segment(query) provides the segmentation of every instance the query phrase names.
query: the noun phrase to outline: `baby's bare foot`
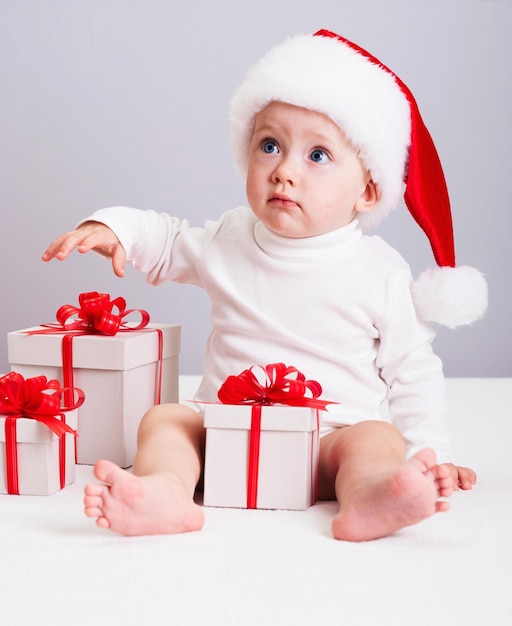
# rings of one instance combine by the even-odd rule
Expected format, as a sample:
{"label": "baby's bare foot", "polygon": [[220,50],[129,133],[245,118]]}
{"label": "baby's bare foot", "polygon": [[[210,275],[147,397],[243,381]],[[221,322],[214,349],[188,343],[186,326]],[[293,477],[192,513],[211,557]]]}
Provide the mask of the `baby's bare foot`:
{"label": "baby's bare foot", "polygon": [[437,512],[449,510],[449,503],[439,499],[450,496],[453,490],[452,478],[448,467],[444,465],[436,465],[436,455],[431,449],[425,449],[416,454],[394,473],[371,485],[363,485],[342,506],[332,525],[334,537],[341,540],[356,541],[366,541],[389,535],[402,528],[419,522]]}
{"label": "baby's bare foot", "polygon": [[94,476],[105,484],[91,483],[85,487],[84,508],[86,516],[97,518],[97,525],[125,535],[171,534],[200,530],[204,523],[204,514],[201,508],[189,498],[179,483],[172,480],[166,475],[135,476],[109,461],[99,461],[94,468]]}

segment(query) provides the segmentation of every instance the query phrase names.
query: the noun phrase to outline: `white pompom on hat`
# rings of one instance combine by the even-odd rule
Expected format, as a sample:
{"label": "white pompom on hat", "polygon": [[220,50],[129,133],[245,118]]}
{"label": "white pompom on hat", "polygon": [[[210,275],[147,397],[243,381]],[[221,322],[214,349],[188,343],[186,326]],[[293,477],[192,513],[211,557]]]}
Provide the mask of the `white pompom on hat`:
{"label": "white pompom on hat", "polygon": [[355,44],[327,30],[322,30],[312,35],[298,35],[273,48],[250,70],[234,96],[230,111],[231,137],[236,167],[243,178],[247,174],[249,146],[255,115],[273,101],[283,102],[323,113],[339,125],[355,149],[380,191],[380,200],[370,212],[357,215],[362,228],[375,226],[398,205],[405,186],[404,200],[411,214],[428,237],[438,267],[425,271],[414,284],[412,290],[419,317],[452,327],[472,323],[483,316],[487,307],[487,285],[482,275],[474,267],[456,267],[450,203],[442,167],[433,141],[421,117],[416,101],[408,88],[395,74],[369,53]]}

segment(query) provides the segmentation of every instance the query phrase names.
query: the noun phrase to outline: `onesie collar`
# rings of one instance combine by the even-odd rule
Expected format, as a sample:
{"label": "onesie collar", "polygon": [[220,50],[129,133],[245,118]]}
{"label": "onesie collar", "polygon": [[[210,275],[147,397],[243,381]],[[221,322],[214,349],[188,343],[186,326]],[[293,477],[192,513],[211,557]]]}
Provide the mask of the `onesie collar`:
{"label": "onesie collar", "polygon": [[320,235],[304,238],[291,238],[278,235],[269,230],[261,221],[257,221],[254,226],[254,237],[257,244],[264,252],[273,257],[300,259],[325,258],[337,256],[349,244],[353,243],[361,238],[362,232],[356,219],[339,229]]}

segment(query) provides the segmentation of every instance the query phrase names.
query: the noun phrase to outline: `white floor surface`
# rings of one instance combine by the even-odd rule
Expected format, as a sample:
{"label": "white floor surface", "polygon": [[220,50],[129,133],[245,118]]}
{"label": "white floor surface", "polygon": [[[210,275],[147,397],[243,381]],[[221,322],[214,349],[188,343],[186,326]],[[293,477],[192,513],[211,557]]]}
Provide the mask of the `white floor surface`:
{"label": "white floor surface", "polygon": [[[452,498],[452,510],[381,540],[356,545],[331,539],[330,524],[337,507],[334,503],[320,503],[303,512],[206,509],[206,525],[201,532],[184,535],[125,538],[100,529],[82,514],[82,490],[92,476],[91,467],[78,466],[77,482],[51,497],[0,496],[0,625],[73,626],[232,625],[331,625],[460,626],[512,624],[512,379],[451,379],[447,381],[451,411],[449,424],[459,463],[475,468],[480,478],[473,492],[457,492]],[[182,398],[190,398],[197,378],[181,377]]]}

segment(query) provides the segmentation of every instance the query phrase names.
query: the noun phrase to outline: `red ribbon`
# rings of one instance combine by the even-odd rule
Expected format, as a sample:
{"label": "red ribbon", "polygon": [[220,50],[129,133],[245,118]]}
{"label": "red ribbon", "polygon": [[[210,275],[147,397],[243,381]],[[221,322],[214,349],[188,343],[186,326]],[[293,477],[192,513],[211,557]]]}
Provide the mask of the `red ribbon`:
{"label": "red ribbon", "polygon": [[[77,408],[83,404],[85,395],[81,389],[67,390],[61,387],[57,380],[47,380],[46,376],[41,376],[25,379],[20,373],[12,372],[0,378],[0,415],[5,415],[5,443],[7,490],[9,494],[19,494],[18,461],[16,431],[16,420],[23,417],[33,419],[42,422],[59,437],[59,448],[60,480],[61,488],[65,487],[65,434],[69,433],[76,437],[77,433],[66,423],[64,413]],[[61,401],[66,391],[71,391],[72,402],[62,408]]]}
{"label": "red ribbon", "polygon": [[[301,406],[317,409],[325,410],[326,406],[332,402],[318,399],[322,392],[322,387],[317,381],[307,380],[303,374],[293,366],[287,366],[281,362],[264,366],[254,366],[245,370],[237,376],[229,376],[222,385],[218,393],[219,400],[225,404],[247,404],[252,405],[249,441],[248,478],[247,487],[247,508],[257,508],[258,475],[259,471],[259,452],[261,432],[261,410],[263,405],[283,404],[293,406]],[[260,378],[254,373],[259,369]],[[263,382],[259,381],[263,376]]]}

